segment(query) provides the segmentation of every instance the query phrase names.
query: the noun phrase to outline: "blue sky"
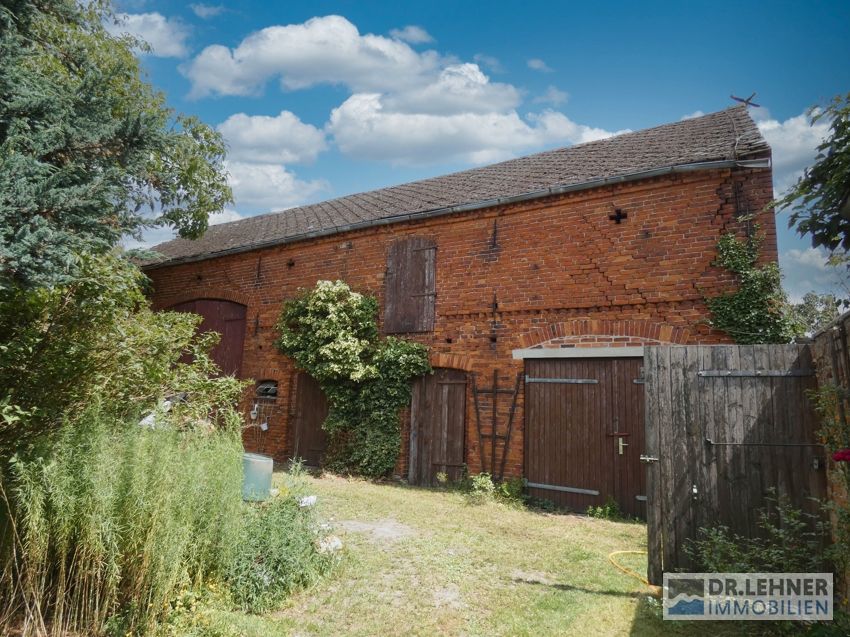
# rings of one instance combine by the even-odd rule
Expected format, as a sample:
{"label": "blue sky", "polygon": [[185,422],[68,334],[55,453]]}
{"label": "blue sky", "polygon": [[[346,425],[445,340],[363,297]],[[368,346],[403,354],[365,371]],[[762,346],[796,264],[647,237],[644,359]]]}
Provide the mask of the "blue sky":
{"label": "blue sky", "polygon": [[[730,106],[729,93],[746,96],[755,91],[761,108],[752,112],[774,150],[775,186],[782,191],[811,160],[826,127],[811,128],[803,115],[808,107],[850,90],[850,2],[566,2],[216,2],[189,4],[143,0],[121,1],[123,24],[116,30],[133,32],[154,47],[142,60],[152,82],[166,92],[172,106],[197,115],[223,132],[231,148],[228,164],[236,201],[215,223],[402,182],[664,123]],[[789,293],[798,298],[807,290],[835,288],[837,276],[825,266],[825,255],[786,228],[786,219],[780,215],[780,259]],[[162,230],[146,234],[148,245],[169,238]]]}

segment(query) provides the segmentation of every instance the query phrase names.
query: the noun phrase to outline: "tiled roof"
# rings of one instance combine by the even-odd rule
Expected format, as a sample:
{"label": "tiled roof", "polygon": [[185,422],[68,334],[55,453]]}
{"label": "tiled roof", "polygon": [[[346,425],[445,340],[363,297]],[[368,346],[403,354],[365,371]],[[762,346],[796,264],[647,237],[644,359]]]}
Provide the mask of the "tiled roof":
{"label": "tiled roof", "polygon": [[541,192],[551,188],[587,185],[610,178],[636,176],[653,170],[703,162],[745,159],[770,150],[744,106],[737,106],[712,114],[569,147],[558,149],[446,175],[348,196],[210,227],[202,238],[195,240],[177,239],[158,245],[153,249],[163,257],[143,264],[148,267],[174,262],[211,258],[221,254],[294,241],[312,236],[335,233],[358,227],[404,219],[409,215],[425,216],[458,206],[494,203],[498,200]]}

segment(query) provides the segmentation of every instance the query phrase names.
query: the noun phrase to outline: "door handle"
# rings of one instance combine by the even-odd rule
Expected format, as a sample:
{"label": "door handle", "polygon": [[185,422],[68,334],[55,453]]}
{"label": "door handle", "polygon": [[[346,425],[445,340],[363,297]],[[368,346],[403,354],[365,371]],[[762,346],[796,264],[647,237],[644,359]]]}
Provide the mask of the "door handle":
{"label": "door handle", "polygon": [[619,455],[623,455],[624,453],[624,448],[629,444],[624,442],[624,438],[622,437],[618,437],[618,449]]}

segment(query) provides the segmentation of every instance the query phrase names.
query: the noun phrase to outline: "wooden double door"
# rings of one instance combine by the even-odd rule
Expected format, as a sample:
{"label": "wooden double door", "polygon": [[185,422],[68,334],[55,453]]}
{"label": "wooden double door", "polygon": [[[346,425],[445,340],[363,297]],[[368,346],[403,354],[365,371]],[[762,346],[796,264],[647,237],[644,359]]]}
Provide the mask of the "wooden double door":
{"label": "wooden double door", "polygon": [[610,498],[616,501],[621,512],[632,516],[645,517],[646,490],[645,471],[639,457],[644,451],[644,392],[642,373],[643,358],[599,358],[595,359],[526,359],[525,400],[525,475],[531,495],[547,499],[581,513],[589,506],[605,504]]}
{"label": "wooden double door", "polygon": [[414,381],[412,389],[410,447],[408,480],[412,484],[428,486],[436,483],[438,474],[444,473],[449,480],[456,480],[462,477],[465,464],[465,422],[467,374],[460,370],[437,368],[433,374],[424,375]]}

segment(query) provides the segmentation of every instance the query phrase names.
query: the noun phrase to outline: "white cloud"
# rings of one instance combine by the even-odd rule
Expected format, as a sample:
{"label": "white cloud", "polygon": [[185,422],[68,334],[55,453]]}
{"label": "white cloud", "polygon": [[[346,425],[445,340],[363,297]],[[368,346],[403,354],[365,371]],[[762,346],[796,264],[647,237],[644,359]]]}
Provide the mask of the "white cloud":
{"label": "white cloud", "polygon": [[500,160],[514,155],[518,152],[555,143],[577,143],[611,136],[611,132],[576,124],[560,113],[549,111],[523,119],[514,111],[503,113],[481,113],[467,112],[445,115],[395,112],[385,109],[381,94],[355,94],[332,112],[329,128],[342,152],[358,157],[391,161],[403,164],[455,161],[459,160],[477,164]]}
{"label": "white cloud", "polygon": [[498,74],[506,72],[499,59],[493,56],[478,53],[473,56],[474,62],[488,69],[490,72]]}
{"label": "white cloud", "polygon": [[209,215],[208,222],[210,226],[240,220],[246,218],[236,210],[228,208],[226,208],[220,212]]}
{"label": "white cloud", "polygon": [[[477,63],[465,63],[433,51],[417,52],[401,39],[401,31],[388,37],[360,33],[352,23],[340,16],[315,17],[304,23],[269,27],[249,35],[237,47],[209,46],[180,70],[192,81],[192,96],[199,97],[210,94],[242,95],[259,94],[268,80],[277,77],[285,90],[301,90],[320,84],[339,84],[351,90],[350,96],[332,111],[324,130],[342,152],[350,156],[405,164],[460,161],[478,164],[561,144],[577,143],[610,136],[610,131],[577,124],[560,112],[550,111],[519,115],[522,92],[512,84],[493,82]],[[274,184],[287,182],[282,192],[313,193],[280,165],[313,160],[326,146],[320,131],[285,111],[274,117],[235,114],[219,127],[229,142],[233,164],[263,164],[275,179],[267,179],[272,195],[261,195],[261,183],[246,177],[246,169],[236,176],[243,194],[236,194],[240,204],[249,199],[259,205],[292,197],[281,197]],[[564,103],[569,96],[552,85],[534,102],[556,105]],[[482,64],[497,65],[499,61],[479,55]],[[539,70],[549,70],[539,59],[531,65]],[[414,33],[407,28],[405,38]]]}
{"label": "white cloud", "polygon": [[826,272],[829,268],[828,262],[829,258],[829,254],[825,249],[811,247],[804,250],[793,248],[785,252],[783,256],[790,265],[800,265],[814,268],[818,270]]}
{"label": "white cloud", "polygon": [[302,204],[329,188],[326,182],[318,180],[310,181],[299,180],[294,174],[286,170],[284,166],[277,164],[228,161],[229,182],[232,187],[236,204],[241,207],[254,207],[269,210],[280,210]]}
{"label": "white cloud", "polygon": [[685,115],[683,115],[680,119],[680,121],[683,121],[704,116],[706,114],[701,110],[697,110],[689,114]]}
{"label": "white cloud", "polygon": [[792,301],[800,302],[805,294],[812,291],[820,293],[834,293],[845,298],[850,292],[848,287],[847,274],[845,267],[833,267],[828,264],[829,254],[823,247],[790,248],[780,254],[780,264],[784,276],[783,285]]}
{"label": "white cloud", "polygon": [[527,61],[527,65],[530,69],[542,72],[548,73],[553,72],[553,69],[548,66],[542,59],[536,58],[532,58]]}
{"label": "white cloud", "polygon": [[304,123],[290,111],[282,110],[278,116],[250,116],[244,113],[237,113],[227,118],[218,128],[228,143],[229,148],[228,157],[233,160],[266,163],[309,163],[314,161],[319,153],[327,148],[325,133],[312,125]]}
{"label": "white cloud", "polygon": [[553,85],[549,85],[546,91],[532,100],[535,103],[547,103],[555,105],[559,105],[566,102],[569,97],[568,93],[560,90]]}
{"label": "white cloud", "polygon": [[811,126],[808,117],[804,113],[781,122],[770,117],[764,118],[763,114],[757,121],[758,128],[772,148],[773,154],[774,187],[777,194],[782,194],[794,184],[805,168],[813,162],[817,152],[816,148],[829,133],[829,124],[822,120]]}
{"label": "white cloud", "polygon": [[476,64],[466,63],[447,66],[434,81],[426,85],[388,96],[385,100],[384,106],[392,110],[410,113],[440,114],[502,112],[515,108],[520,102],[520,94],[512,85],[500,83],[492,83]]}
{"label": "white cloud", "polygon": [[315,17],[302,24],[267,27],[248,36],[234,49],[218,45],[209,46],[180,70],[191,80],[193,98],[211,94],[232,95],[250,95],[259,93],[268,79],[278,76],[285,89],[301,89],[323,83],[346,85],[355,91],[382,91],[422,85],[422,79],[437,71],[441,61],[438,55],[431,51],[419,53],[400,40],[369,34],[361,35],[353,24],[341,16]]}
{"label": "white cloud", "polygon": [[190,8],[196,15],[202,19],[208,19],[219,15],[225,11],[225,7],[222,5],[210,5],[199,3],[195,4],[190,4]]}
{"label": "white cloud", "polygon": [[105,25],[107,30],[114,35],[129,34],[148,43],[151,48],[150,54],[157,57],[185,57],[188,52],[186,41],[189,36],[189,28],[177,19],[170,19],[157,12],[136,14],[116,14],[117,23],[110,22]]}
{"label": "white cloud", "polygon": [[401,29],[393,29],[390,31],[390,35],[395,38],[412,44],[419,44],[433,42],[434,38],[423,28],[415,25],[409,25]]}

